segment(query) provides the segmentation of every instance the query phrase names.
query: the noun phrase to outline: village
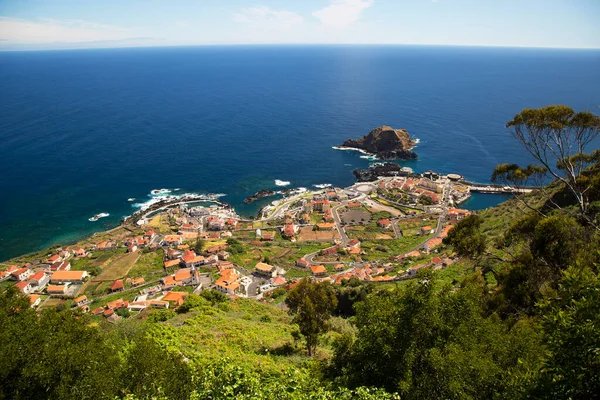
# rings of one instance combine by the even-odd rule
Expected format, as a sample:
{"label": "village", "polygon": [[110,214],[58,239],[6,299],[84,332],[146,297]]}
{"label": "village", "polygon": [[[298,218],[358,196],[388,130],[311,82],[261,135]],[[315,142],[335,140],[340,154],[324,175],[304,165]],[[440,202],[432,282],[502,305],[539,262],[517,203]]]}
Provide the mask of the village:
{"label": "village", "polygon": [[74,245],[24,256],[0,266],[0,291],[13,285],[29,297],[33,308],[56,307],[75,308],[111,322],[153,309],[175,309],[183,304],[190,293],[215,290],[232,297],[245,297],[264,302],[276,302],[303,277],[339,285],[351,281],[385,283],[412,278],[423,268],[442,269],[454,263],[456,257],[442,245],[443,240],[457,222],[469,215],[469,211],[454,207],[469,197],[469,187],[456,179],[429,172],[422,175],[386,177],[373,182],[361,182],[348,187],[296,192],[264,207],[258,219],[245,219],[238,216],[232,208],[221,204],[191,203],[166,204],[157,209],[134,215],[130,222],[106,232],[99,233]]}

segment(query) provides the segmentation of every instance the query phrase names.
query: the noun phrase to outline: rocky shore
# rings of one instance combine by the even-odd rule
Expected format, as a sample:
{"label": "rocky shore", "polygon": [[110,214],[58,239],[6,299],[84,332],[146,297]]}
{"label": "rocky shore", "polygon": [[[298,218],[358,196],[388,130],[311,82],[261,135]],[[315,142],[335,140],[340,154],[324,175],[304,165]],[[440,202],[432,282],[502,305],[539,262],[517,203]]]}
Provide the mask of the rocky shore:
{"label": "rocky shore", "polygon": [[417,154],[412,151],[415,145],[415,141],[411,139],[410,134],[404,129],[394,129],[388,126],[381,126],[374,129],[360,139],[347,139],[339,148],[351,148],[361,150],[373,155],[382,160],[390,160],[394,159],[403,160],[413,160],[418,158]]}
{"label": "rocky shore", "polygon": [[248,204],[257,200],[261,198],[272,196],[276,194],[276,192],[272,190],[261,190],[259,191],[253,195],[247,197],[243,202],[246,204]]}

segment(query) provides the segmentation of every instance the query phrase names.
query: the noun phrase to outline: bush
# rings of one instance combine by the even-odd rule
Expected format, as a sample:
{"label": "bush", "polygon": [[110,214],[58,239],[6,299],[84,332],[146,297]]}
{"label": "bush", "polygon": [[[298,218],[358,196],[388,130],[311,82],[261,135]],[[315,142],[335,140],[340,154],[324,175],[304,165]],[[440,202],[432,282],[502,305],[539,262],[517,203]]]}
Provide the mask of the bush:
{"label": "bush", "polygon": [[270,316],[268,315],[264,315],[260,317],[260,322],[266,323],[270,323],[272,321]]}
{"label": "bush", "polygon": [[148,321],[153,322],[163,322],[168,320],[176,315],[174,311],[166,309],[162,310],[159,310],[155,311],[148,317]]}

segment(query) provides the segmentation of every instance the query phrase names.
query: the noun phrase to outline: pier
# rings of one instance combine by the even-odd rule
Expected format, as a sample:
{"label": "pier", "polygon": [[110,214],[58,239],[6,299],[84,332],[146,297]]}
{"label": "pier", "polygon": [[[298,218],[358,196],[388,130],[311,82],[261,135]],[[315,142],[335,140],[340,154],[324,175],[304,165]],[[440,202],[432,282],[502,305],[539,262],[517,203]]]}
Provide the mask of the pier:
{"label": "pier", "polygon": [[469,186],[471,192],[477,192],[494,194],[495,193],[501,194],[508,193],[529,193],[535,190],[539,189],[539,187],[529,186],[507,186],[492,184],[485,184],[463,181],[462,183]]}

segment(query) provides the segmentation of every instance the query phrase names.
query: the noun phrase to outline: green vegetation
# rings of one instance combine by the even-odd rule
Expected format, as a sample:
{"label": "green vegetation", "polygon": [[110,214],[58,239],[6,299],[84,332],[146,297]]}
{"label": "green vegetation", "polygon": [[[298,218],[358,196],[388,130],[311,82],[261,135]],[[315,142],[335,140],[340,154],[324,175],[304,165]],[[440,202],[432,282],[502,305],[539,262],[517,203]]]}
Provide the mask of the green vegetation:
{"label": "green vegetation", "polygon": [[[553,163],[541,158],[542,167],[498,166],[493,178],[513,183],[527,181],[553,169],[556,181],[546,188],[469,217],[458,223],[443,243],[461,259],[442,270],[422,269],[414,279],[395,283],[363,282],[354,277],[337,286],[304,279],[288,292],[279,287],[268,300],[285,301],[290,312],[249,299],[232,299],[215,290],[189,295],[178,310],[148,310],[112,325],[97,317],[69,310],[70,301],[36,312],[29,307],[29,300],[12,287],[0,294],[0,398],[101,399],[434,399],[441,398],[464,399],[593,399],[600,393],[600,229],[600,152],[584,153],[585,146],[570,146],[579,149],[576,154],[564,154]],[[549,144],[585,142],[600,130],[597,117],[560,106],[522,112],[508,126],[529,151],[536,148],[526,138],[534,137]],[[291,266],[296,259],[330,244],[274,242],[255,247],[234,238],[227,241],[234,262],[250,267],[260,259],[291,268],[288,275],[309,273]],[[405,252],[427,238],[422,236],[407,236],[401,239],[364,241],[361,246],[369,259],[385,260]],[[126,269],[121,250],[98,255],[77,263],[78,268]],[[128,274],[149,277],[160,267],[161,252],[142,254]],[[397,262],[404,268],[413,263],[427,263],[434,254]],[[431,222],[416,218],[405,222],[405,229],[415,229]],[[109,282],[91,283],[84,291],[101,293]],[[134,292],[116,294],[94,303],[94,307],[120,297],[130,298]]]}

